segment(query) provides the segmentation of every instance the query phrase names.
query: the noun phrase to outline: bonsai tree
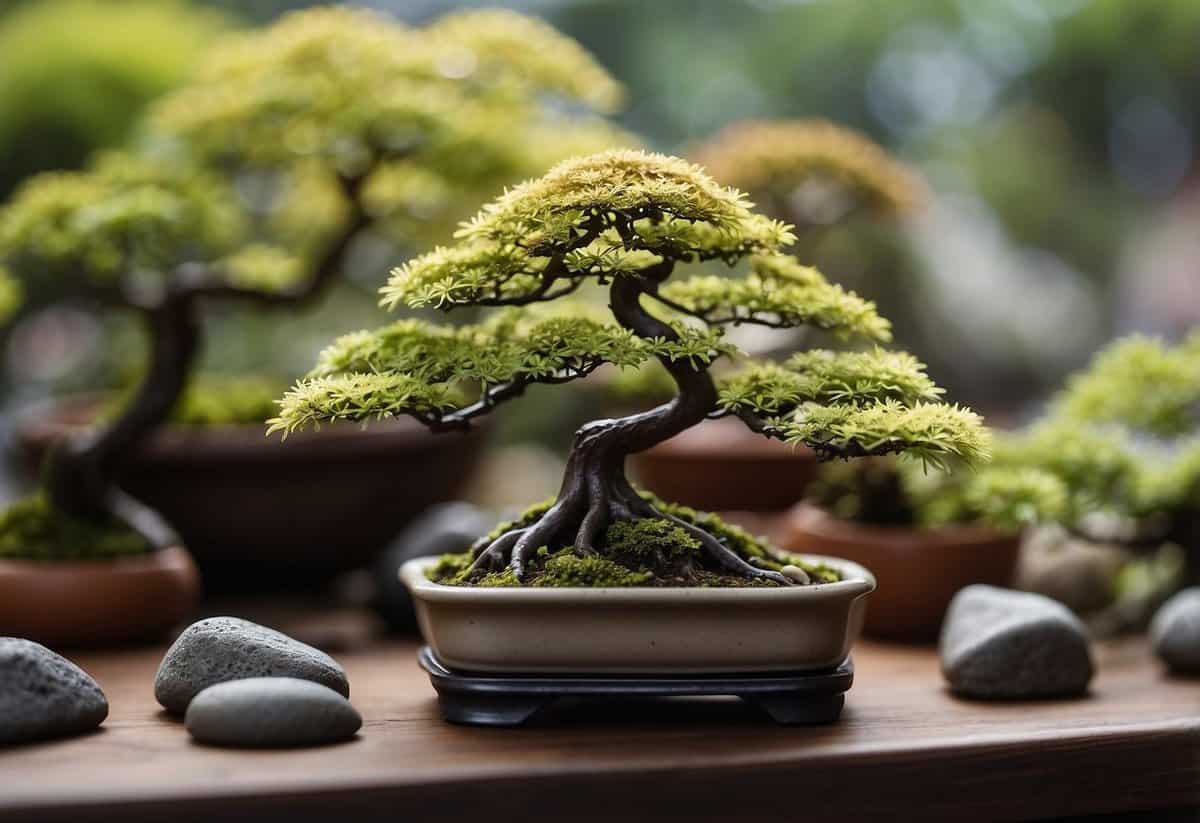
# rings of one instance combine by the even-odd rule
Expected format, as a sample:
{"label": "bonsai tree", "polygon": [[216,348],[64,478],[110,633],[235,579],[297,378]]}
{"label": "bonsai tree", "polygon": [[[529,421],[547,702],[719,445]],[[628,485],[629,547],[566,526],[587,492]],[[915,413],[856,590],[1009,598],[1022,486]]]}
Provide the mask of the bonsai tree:
{"label": "bonsai tree", "polygon": [[[449,582],[547,585],[744,582],[789,583],[761,545],[710,517],[649,499],[633,489],[624,474],[624,459],[711,417],[734,416],[761,435],[809,445],[826,459],[906,452],[936,465],[955,455],[971,462],[987,455],[987,435],[975,414],[937,401],[940,393],[915,358],[878,349],[862,352],[805,351],[783,365],[746,363],[740,371],[718,384],[708,370],[716,359],[739,354],[721,333],[727,325],[814,326],[870,341],[887,341],[890,327],[869,303],[780,252],[793,239],[789,226],[753,213],[741,192],[719,186],[702,169],[677,158],[625,149],[570,160],[495,199],[458,232],[456,245],[436,249],[395,269],[382,291],[384,306],[499,307],[501,311],[457,330],[412,319],[340,338],[322,353],[313,372],[285,395],[269,431],[289,432],[325,421],[409,415],[436,430],[457,430],[538,384],[555,385],[583,378],[605,363],[628,367],[656,358],[670,374],[678,391],[670,401],[639,414],[590,422],[577,431],[558,496],[497,530],[439,572]],[[587,282],[608,286],[611,322],[553,308]],[[749,268],[739,277],[697,276],[671,281],[680,263],[717,262],[731,266],[745,260]]]}
{"label": "bonsai tree", "polygon": [[[119,532],[131,527],[153,546],[175,541],[162,520],[115,489],[115,477],[134,448],[179,406],[201,347],[203,309],[214,302],[292,309],[313,300],[343,273],[354,240],[398,212],[418,213],[416,191],[437,190],[446,202],[459,187],[495,189],[529,171],[533,147],[551,152],[614,138],[613,129],[553,113],[546,96],[562,95],[585,107],[610,108],[618,103],[621,89],[573,42],[538,22],[507,12],[476,12],[448,17],[424,30],[410,29],[370,12],[331,7],[292,14],[264,32],[241,35],[215,53],[196,81],[158,106],[144,151],[100,157],[84,172],[44,174],[25,183],[0,214],[0,265],[33,301],[51,292],[133,310],[143,318],[150,340],[150,360],[138,387],[113,421],[56,449],[45,471],[44,493],[18,505],[0,524],[0,532],[42,533],[47,553],[75,550],[53,545],[67,520]],[[274,169],[284,178],[266,204],[245,194],[250,170]],[[0,296],[12,296],[9,280],[0,280]]]}
{"label": "bonsai tree", "polygon": [[942,472],[926,472],[919,463],[888,458],[873,458],[853,463],[828,463],[809,487],[806,499],[839,518],[867,524],[921,529],[960,525],[983,525],[1011,534],[1036,523],[1061,518],[1068,508],[1068,489],[1059,477],[1035,466],[1024,466],[1006,457],[1008,436],[993,437],[993,462],[974,470],[957,464]]}
{"label": "bonsai tree", "polygon": [[763,121],[751,120],[732,124],[691,153],[719,181],[747,191],[766,213],[792,222],[800,233],[840,223],[859,213],[886,219],[911,213],[923,195],[915,174],[889,156],[880,146],[856,131],[822,120]]}
{"label": "bonsai tree", "polygon": [[1158,339],[1136,336],[1117,341],[1098,353],[1086,369],[1070,378],[1062,391],[1052,399],[1046,416],[1024,433],[1018,444],[1018,458],[1058,476],[1071,493],[1061,522],[1077,534],[1143,551],[1170,543],[1184,551],[1186,580],[1200,580],[1200,332],[1195,332],[1174,347]]}

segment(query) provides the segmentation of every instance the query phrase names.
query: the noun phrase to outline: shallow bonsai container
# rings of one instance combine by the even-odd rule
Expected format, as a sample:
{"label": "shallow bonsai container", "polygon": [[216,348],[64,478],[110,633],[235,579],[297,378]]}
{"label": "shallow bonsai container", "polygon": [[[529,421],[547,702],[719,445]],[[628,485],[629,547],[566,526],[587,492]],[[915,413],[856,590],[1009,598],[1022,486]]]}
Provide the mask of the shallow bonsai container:
{"label": "shallow bonsai container", "polygon": [[441,662],[451,669],[464,672],[588,674],[699,674],[820,671],[834,669],[845,660],[861,629],[868,595],[875,589],[875,576],[861,565],[838,558],[812,555],[804,559],[836,568],[844,579],[834,583],[774,588],[567,588],[449,586],[433,582],[426,576],[438,558],[417,558],[403,565],[399,574],[412,593],[423,635]]}
{"label": "shallow bonsai container", "polygon": [[195,606],[200,594],[199,575],[189,553],[178,545],[140,555],[98,560],[0,560],[0,635],[23,637],[54,647],[98,646],[157,639],[186,618]]}
{"label": "shallow bonsai container", "polygon": [[964,587],[978,582],[1007,588],[1013,582],[1021,538],[981,526],[957,526],[929,529],[862,524],[834,517],[819,507],[802,502],[784,516],[773,537],[778,546],[792,552],[830,551],[871,567],[880,582],[866,615],[864,631],[868,636],[899,640],[935,640],[945,612],[953,596]]}
{"label": "shallow bonsai container", "polygon": [[[337,424],[291,435],[284,442],[266,437],[264,424],[203,427],[169,425],[151,433],[131,459],[119,482],[124,490],[156,510],[175,527],[195,557],[209,593],[234,590],[281,589],[321,585],[337,573],[367,565],[410,520],[432,504],[452,499],[470,477],[485,438],[480,431],[437,436],[409,418],[381,422],[367,429],[354,424]],[[31,469],[37,468],[54,442],[85,427],[95,416],[100,401],[95,395],[71,397],[41,405],[22,416],[15,435]]]}

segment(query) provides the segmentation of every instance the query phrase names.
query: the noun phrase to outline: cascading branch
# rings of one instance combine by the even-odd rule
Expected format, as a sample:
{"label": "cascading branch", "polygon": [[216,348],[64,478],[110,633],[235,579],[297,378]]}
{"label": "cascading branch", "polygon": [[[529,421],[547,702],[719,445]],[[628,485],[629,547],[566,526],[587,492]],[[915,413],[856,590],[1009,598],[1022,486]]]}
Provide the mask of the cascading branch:
{"label": "cascading branch", "polygon": [[[677,158],[624,149],[571,160],[493,200],[458,232],[456,245],[437,249],[396,268],[382,291],[384,306],[504,307],[480,324],[452,330],[413,320],[340,338],[322,354],[315,371],[286,394],[269,429],[286,433],[320,421],[409,415],[436,429],[461,427],[536,384],[556,384],[582,378],[604,363],[629,368],[654,357],[670,372],[678,391],[670,402],[631,417],[590,422],[577,432],[560,492],[550,505],[536,509],[474,547],[470,565],[455,576],[456,582],[517,583],[563,578],[565,565],[592,570],[596,579],[631,581],[613,573],[613,545],[628,545],[631,527],[655,546],[665,528],[676,550],[649,550],[634,567],[683,584],[711,581],[711,575],[785,585],[778,563],[756,545],[695,512],[681,511],[636,493],[624,475],[624,459],[709,418],[734,415],[762,435],[810,445],[826,458],[908,452],[935,463],[952,456],[971,461],[986,458],[988,438],[976,414],[945,403],[914,357],[879,349],[857,353],[805,352],[782,364],[751,363],[718,385],[708,371],[717,358],[741,355],[721,334],[726,325],[817,326],[847,337],[887,342],[891,328],[869,303],[780,252],[793,239],[788,226],[755,214],[741,192],[718,185],[702,169]],[[609,286],[611,320],[580,315],[560,300],[588,281]],[[668,282],[678,264],[715,260],[732,267],[746,258],[750,266],[744,277],[719,278],[704,275]]]}

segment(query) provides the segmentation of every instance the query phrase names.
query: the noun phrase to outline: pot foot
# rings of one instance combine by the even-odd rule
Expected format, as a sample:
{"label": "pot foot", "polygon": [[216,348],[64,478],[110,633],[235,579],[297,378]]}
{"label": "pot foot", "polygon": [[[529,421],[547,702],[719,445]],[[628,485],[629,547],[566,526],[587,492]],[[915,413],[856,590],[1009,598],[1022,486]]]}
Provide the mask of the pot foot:
{"label": "pot foot", "polygon": [[839,718],[844,704],[844,693],[825,696],[816,696],[811,693],[796,692],[770,695],[742,695],[742,699],[749,704],[758,707],[773,721],[781,725],[821,725],[834,722]]}

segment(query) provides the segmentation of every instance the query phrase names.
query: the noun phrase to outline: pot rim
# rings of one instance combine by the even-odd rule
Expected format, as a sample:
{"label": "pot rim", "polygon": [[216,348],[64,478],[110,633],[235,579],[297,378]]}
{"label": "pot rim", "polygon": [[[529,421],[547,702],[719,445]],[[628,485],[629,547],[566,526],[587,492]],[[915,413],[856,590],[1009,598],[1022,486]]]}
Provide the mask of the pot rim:
{"label": "pot rim", "polygon": [[0,574],[77,574],[134,575],[175,569],[179,563],[191,564],[191,555],[182,544],[171,544],[142,553],[106,558],[76,558],[65,560],[17,558],[0,558]]}
{"label": "pot rim", "polygon": [[[177,459],[219,461],[230,459],[263,458],[283,462],[292,457],[309,460],[318,449],[348,459],[363,453],[376,454],[383,443],[417,449],[430,449],[442,446],[441,436],[411,418],[401,417],[375,421],[368,425],[346,421],[326,424],[317,429],[295,432],[285,439],[266,435],[266,423],[240,423],[205,426],[167,423],[152,432],[137,450],[141,456],[159,459]],[[90,429],[93,423],[69,419],[70,412],[85,412],[104,400],[105,392],[80,392],[45,398],[26,406],[15,413],[14,435],[17,441],[31,444],[48,443],[75,432]],[[487,424],[481,422],[458,436],[474,438]]]}
{"label": "pot rim", "polygon": [[1020,533],[1011,534],[985,525],[961,524],[928,528],[889,525],[867,524],[837,517],[824,508],[802,500],[786,512],[783,528],[801,530],[815,538],[842,542],[850,540],[874,543],[918,543],[924,545],[935,543],[943,545],[957,544],[970,545],[1020,540]]}
{"label": "pot rim", "polygon": [[807,561],[827,564],[839,570],[845,579],[836,582],[774,588],[694,587],[546,587],[481,587],[449,586],[429,580],[425,573],[440,559],[435,556],[413,558],[403,564],[398,573],[401,580],[415,597],[432,602],[455,603],[488,602],[494,604],[556,604],[600,601],[607,605],[634,604],[652,604],[727,605],[732,600],[751,603],[778,605],[782,602],[815,602],[859,597],[876,590],[876,578],[868,569],[852,561],[837,557],[811,554],[797,554]]}

